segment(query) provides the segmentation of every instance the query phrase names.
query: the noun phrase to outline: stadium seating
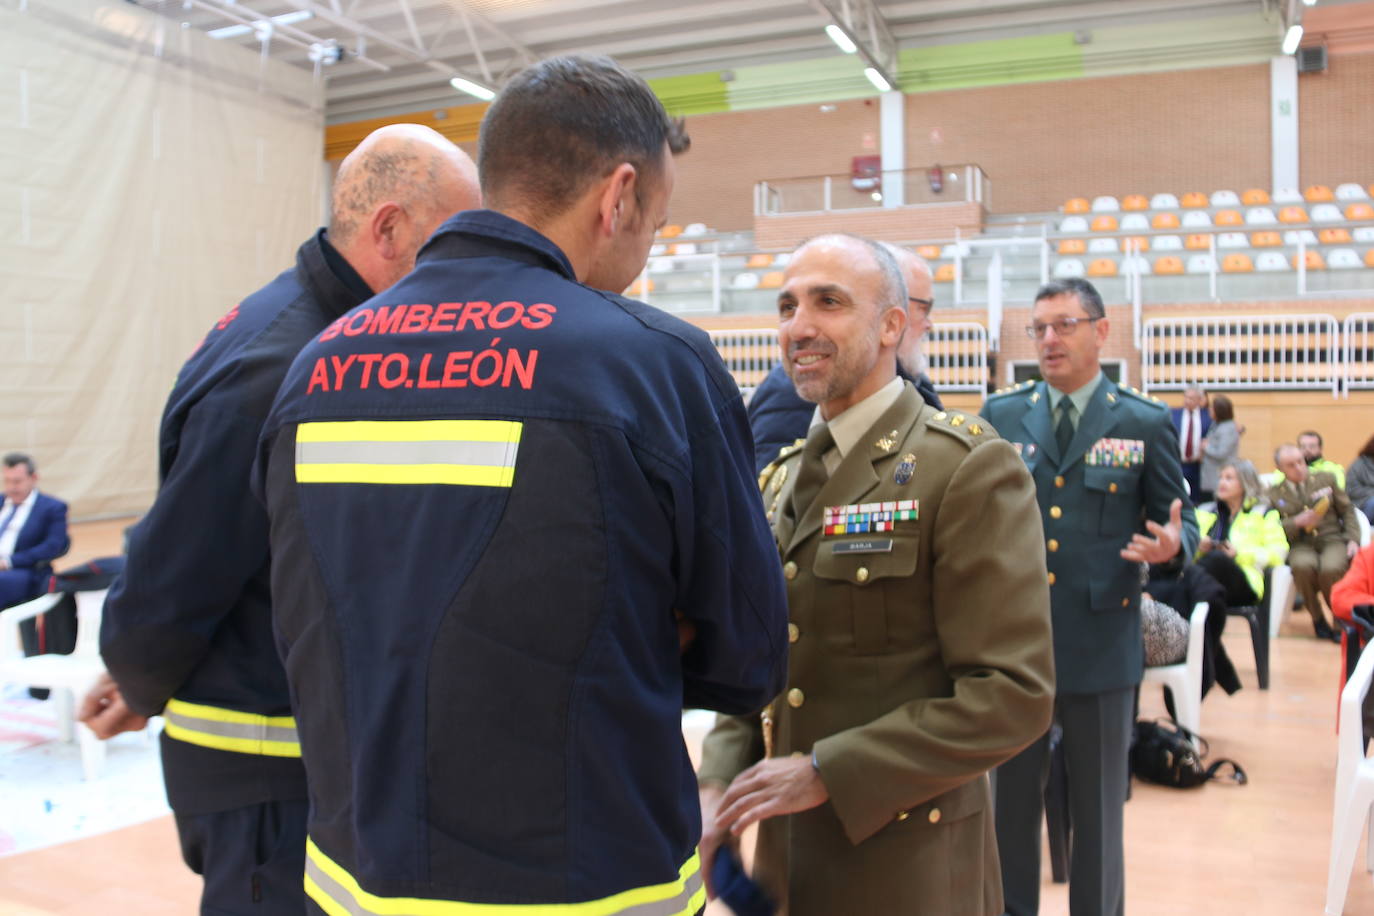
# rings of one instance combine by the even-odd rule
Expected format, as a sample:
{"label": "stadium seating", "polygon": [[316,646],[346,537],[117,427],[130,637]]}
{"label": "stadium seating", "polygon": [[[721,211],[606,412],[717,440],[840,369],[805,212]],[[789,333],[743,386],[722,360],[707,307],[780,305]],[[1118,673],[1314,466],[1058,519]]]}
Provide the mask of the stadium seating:
{"label": "stadium seating", "polygon": [[1365,202],[1356,202],[1348,205],[1345,210],[1345,215],[1346,219],[1351,221],[1366,220],[1374,220],[1374,207]]}
{"label": "stadium seating", "polygon": [[937,245],[922,245],[917,248],[917,254],[921,257],[927,260],[934,260],[939,258],[941,253],[941,247]]}
{"label": "stadium seating", "polygon": [[1128,213],[1120,219],[1119,227],[1121,231],[1147,231],[1150,227],[1150,223],[1149,218],[1146,214],[1138,212]]}
{"label": "stadium seating", "polygon": [[1076,255],[1086,253],[1087,249],[1085,240],[1080,238],[1074,238],[1070,239],[1063,239],[1058,243],[1057,252],[1061,255]]}
{"label": "stadium seating", "polygon": [[1200,233],[1188,235],[1184,246],[1189,250],[1210,250],[1212,236]]}
{"label": "stadium seating", "polygon": [[1336,248],[1329,252],[1327,258],[1328,269],[1358,269],[1364,267],[1356,251],[1351,248]]}
{"label": "stadium seating", "polygon": [[1242,193],[1241,200],[1245,206],[1263,206],[1272,203],[1269,193],[1263,189],[1251,188]]}
{"label": "stadium seating", "polygon": [[782,286],[784,279],[783,271],[775,270],[766,273],[761,276],[758,283],[757,288],[762,289],[776,289]]}
{"label": "stadium seating", "polygon": [[1348,244],[1352,242],[1352,238],[1349,229],[1341,228],[1326,228],[1319,231],[1318,236],[1320,243],[1326,245],[1331,245]]}
{"label": "stadium seating", "polygon": [[1309,203],[1314,203],[1329,202],[1335,199],[1333,192],[1328,186],[1322,185],[1312,185],[1305,189],[1303,195],[1304,199]]}
{"label": "stadium seating", "polygon": [[1122,238],[1122,251],[1129,251],[1144,252],[1150,250],[1151,246],[1151,239],[1147,236],[1130,236]]}
{"label": "stadium seating", "polygon": [[1151,222],[1152,228],[1158,230],[1166,230],[1179,228],[1180,224],[1179,218],[1175,213],[1169,212],[1161,212],[1155,214]]}
{"label": "stadium seating", "polygon": [[1141,211],[1149,209],[1149,200],[1141,194],[1131,194],[1124,197],[1121,202],[1122,211]]}
{"label": "stadium seating", "polygon": [[670,224],[663,227],[657,234],[659,238],[666,239],[676,238],[682,234],[683,229],[680,225]]}
{"label": "stadium seating", "polygon": [[682,237],[700,237],[708,234],[708,229],[705,224],[697,222],[686,225],[681,232]]}
{"label": "stadium seating", "polygon": [[1092,261],[1088,266],[1087,275],[1090,277],[1113,277],[1118,275],[1118,266],[1115,260],[1107,258],[1100,258]]}
{"label": "stadium seating", "polygon": [[1094,217],[1091,223],[1091,230],[1094,232],[1114,232],[1118,230],[1119,226],[1118,221],[1116,217],[1108,214],[1104,214]]}
{"label": "stadium seating", "polygon": [[1369,249],[1364,256],[1364,262],[1367,268],[1368,267],[1374,268],[1374,249]]}
{"label": "stadium seating", "polygon": [[1125,257],[1121,263],[1121,271],[1126,274],[1135,273],[1144,276],[1152,274],[1151,265],[1147,259],[1139,255]]}
{"label": "stadium seating", "polygon": [[1370,195],[1365,191],[1364,187],[1357,183],[1345,183],[1338,186],[1335,193],[1336,199],[1344,201],[1360,201],[1367,200]]}
{"label": "stadium seating", "polygon": [[[1306,270],[1322,270],[1326,269],[1326,264],[1324,259],[1320,252],[1314,250],[1308,249],[1301,260],[1305,261],[1305,266]],[[1292,256],[1294,269],[1297,269],[1300,262],[1300,256],[1296,254]]]}
{"label": "stadium seating", "polygon": [[1237,249],[1250,247],[1250,241],[1246,234],[1242,232],[1229,232],[1218,234],[1216,243],[1218,248]]}
{"label": "stadium seating", "polygon": [[1318,238],[1315,232],[1309,229],[1302,230],[1288,230],[1283,233],[1283,238],[1284,244],[1294,246],[1301,244],[1312,245],[1318,244]]}
{"label": "stadium seating", "polygon": [[1275,231],[1261,231],[1252,233],[1250,237],[1252,246],[1257,248],[1266,247],[1278,247],[1284,244],[1281,235]]}
{"label": "stadium seating", "polygon": [[1280,205],[1300,205],[1305,202],[1301,192],[1295,188],[1282,188],[1274,191],[1272,195],[1272,203]]}
{"label": "stadium seating", "polygon": [[1254,265],[1249,255],[1242,253],[1229,253],[1222,259],[1221,270],[1226,273],[1248,273],[1254,271]]}
{"label": "stadium seating", "polygon": [[1260,254],[1256,259],[1255,266],[1258,271],[1265,272],[1284,272],[1289,270],[1289,263],[1282,253],[1275,251],[1267,251]]}
{"label": "stadium seating", "polygon": [[1345,219],[1344,215],[1339,207],[1333,203],[1320,203],[1312,208],[1311,215],[1311,221],[1315,223],[1327,223],[1340,222]]}
{"label": "stadium seating", "polygon": [[1208,228],[1212,227],[1213,223],[1211,216],[1206,212],[1202,210],[1193,210],[1184,214],[1181,225],[1185,228]]}
{"label": "stadium seating", "polygon": [[1155,195],[1151,198],[1150,205],[1150,209],[1155,210],[1170,210],[1179,208],[1179,203],[1178,199],[1175,195],[1168,193],[1160,193]]}
{"label": "stadium seating", "polygon": [[1180,258],[1176,256],[1163,256],[1156,259],[1154,265],[1154,273],[1157,275],[1182,275],[1185,271],[1184,264]]}
{"label": "stadium seating", "polygon": [[934,278],[934,281],[938,283],[948,283],[952,282],[956,279],[957,273],[956,265],[949,263],[938,265]]}
{"label": "stadium seating", "polygon": [[1180,200],[1180,206],[1184,208],[1196,209],[1197,208],[1205,208],[1209,206],[1209,197],[1199,192],[1186,192]]}
{"label": "stadium seating", "polygon": [[1118,239],[1114,237],[1096,238],[1090,240],[1088,247],[1088,252],[1093,254],[1116,253],[1120,251],[1120,245]]}
{"label": "stadium seating", "polygon": [[1243,216],[1238,210],[1232,209],[1224,209],[1218,211],[1215,215],[1215,225],[1220,226],[1242,226],[1246,223]]}
{"label": "stadium seating", "polygon": [[1093,201],[1091,206],[1092,212],[1099,213],[1114,213],[1120,211],[1120,205],[1117,199],[1112,196],[1098,196]]}
{"label": "stadium seating", "polygon": [[1228,190],[1219,190],[1212,193],[1210,200],[1212,207],[1216,208],[1229,207],[1237,207],[1241,205],[1241,199],[1234,191]]}
{"label": "stadium seating", "polygon": [[1081,260],[1076,258],[1066,258],[1058,261],[1055,266],[1053,272],[1054,278],[1058,279],[1079,278],[1083,277],[1085,273],[1085,269]]}
{"label": "stadium seating", "polygon": [[773,263],[773,255],[764,253],[758,253],[750,256],[746,262],[746,268],[753,270],[756,269],[769,268]]}
{"label": "stadium seating", "polygon": [[1072,198],[1065,202],[1062,209],[1065,214],[1084,214],[1089,213],[1091,208],[1089,202],[1086,198],[1079,197]]}
{"label": "stadium seating", "polygon": [[1183,250],[1183,243],[1181,238],[1176,235],[1163,235],[1154,237],[1152,245],[1154,251],[1176,251]]}
{"label": "stadium seating", "polygon": [[1192,274],[1207,274],[1214,273],[1217,269],[1217,265],[1214,257],[1209,254],[1198,254],[1190,257],[1187,262],[1186,269],[1187,273]]}
{"label": "stadium seating", "polygon": [[735,275],[730,284],[730,288],[737,290],[750,290],[758,288],[760,279],[758,274],[746,271]]}
{"label": "stadium seating", "polygon": [[1352,231],[1353,241],[1363,243],[1374,242],[1374,227],[1358,227]]}
{"label": "stadium seating", "polygon": [[1272,208],[1261,206],[1257,207],[1252,207],[1246,211],[1245,219],[1246,224],[1251,226],[1268,225],[1273,225],[1279,222]]}

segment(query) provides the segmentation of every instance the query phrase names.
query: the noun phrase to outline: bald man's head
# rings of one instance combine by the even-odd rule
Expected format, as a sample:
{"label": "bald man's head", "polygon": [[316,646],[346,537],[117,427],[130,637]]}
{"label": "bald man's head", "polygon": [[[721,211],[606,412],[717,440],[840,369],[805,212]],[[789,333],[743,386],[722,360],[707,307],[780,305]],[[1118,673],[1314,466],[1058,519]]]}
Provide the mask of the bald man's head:
{"label": "bald man's head", "polygon": [[410,271],[419,248],[445,219],[457,212],[481,206],[476,167],[468,155],[437,132],[420,124],[399,124],[382,127],[366,137],[342,162],[334,185],[328,238],[375,292],[388,287]]}

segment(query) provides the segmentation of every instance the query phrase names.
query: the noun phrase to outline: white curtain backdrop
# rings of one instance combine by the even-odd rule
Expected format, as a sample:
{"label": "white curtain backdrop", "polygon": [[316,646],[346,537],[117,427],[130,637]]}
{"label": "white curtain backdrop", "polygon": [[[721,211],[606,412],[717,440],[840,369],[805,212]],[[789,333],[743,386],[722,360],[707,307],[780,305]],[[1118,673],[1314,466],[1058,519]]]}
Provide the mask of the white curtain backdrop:
{"label": "white curtain backdrop", "polygon": [[155,494],[157,421],[177,370],[210,326],[245,296],[293,262],[295,248],[318,226],[322,188],[323,91],[313,74],[219,42],[120,0],[0,0],[0,451],[27,450],[38,463],[44,490],[70,502],[74,518],[143,512]]}

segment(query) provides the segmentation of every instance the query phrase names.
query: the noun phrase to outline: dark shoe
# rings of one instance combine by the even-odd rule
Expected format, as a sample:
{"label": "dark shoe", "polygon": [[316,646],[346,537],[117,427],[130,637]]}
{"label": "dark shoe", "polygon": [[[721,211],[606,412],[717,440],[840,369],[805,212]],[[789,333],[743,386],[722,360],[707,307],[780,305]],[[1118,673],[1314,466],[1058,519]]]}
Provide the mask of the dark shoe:
{"label": "dark shoe", "polygon": [[1341,634],[1326,624],[1322,623],[1314,626],[1315,634],[1318,639],[1325,639],[1337,643],[1341,643]]}

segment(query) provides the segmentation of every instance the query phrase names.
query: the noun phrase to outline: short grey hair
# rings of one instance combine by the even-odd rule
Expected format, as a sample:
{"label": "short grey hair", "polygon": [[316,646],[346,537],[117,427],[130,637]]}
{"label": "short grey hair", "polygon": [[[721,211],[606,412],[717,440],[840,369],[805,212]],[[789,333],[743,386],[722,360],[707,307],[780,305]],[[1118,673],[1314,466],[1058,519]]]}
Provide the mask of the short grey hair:
{"label": "short grey hair", "polygon": [[878,307],[880,312],[888,308],[897,308],[906,309],[908,294],[906,284],[897,260],[884,243],[850,233],[825,233],[805,240],[796,248],[797,252],[812,244],[832,240],[841,240],[859,243],[869,252],[878,268],[880,276],[879,297]]}

